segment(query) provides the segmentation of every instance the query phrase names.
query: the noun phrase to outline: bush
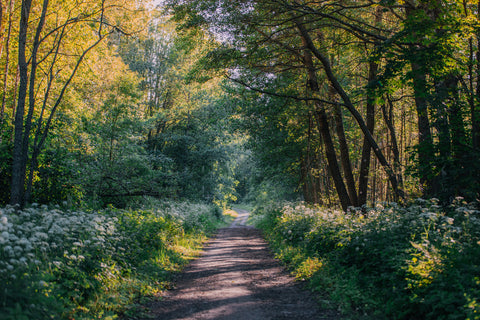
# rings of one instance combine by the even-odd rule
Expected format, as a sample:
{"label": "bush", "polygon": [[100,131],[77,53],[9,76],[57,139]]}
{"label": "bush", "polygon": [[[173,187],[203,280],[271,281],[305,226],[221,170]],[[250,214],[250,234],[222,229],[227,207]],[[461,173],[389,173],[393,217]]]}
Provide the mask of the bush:
{"label": "bush", "polygon": [[309,279],[311,288],[320,293],[327,292],[332,300],[347,313],[366,314],[379,319],[480,319],[480,212],[464,203],[460,197],[451,206],[444,208],[438,205],[438,200],[418,200],[407,207],[401,207],[394,204],[387,207],[379,206],[362,211],[353,210],[349,213],[290,203],[280,206],[263,207],[257,210],[255,219],[264,232],[279,257],[291,267],[298,279]]}
{"label": "bush", "polygon": [[22,211],[10,206],[0,210],[0,282],[2,286],[0,293],[0,319],[48,319],[53,318],[98,319],[114,319],[118,313],[126,312],[140,297],[152,295],[165,288],[172,272],[176,272],[184,266],[205,239],[205,234],[213,230],[220,220],[215,214],[215,207],[209,205],[165,202],[161,208],[146,210],[124,210],[110,209],[96,212],[74,211],[63,211],[35,205]]}

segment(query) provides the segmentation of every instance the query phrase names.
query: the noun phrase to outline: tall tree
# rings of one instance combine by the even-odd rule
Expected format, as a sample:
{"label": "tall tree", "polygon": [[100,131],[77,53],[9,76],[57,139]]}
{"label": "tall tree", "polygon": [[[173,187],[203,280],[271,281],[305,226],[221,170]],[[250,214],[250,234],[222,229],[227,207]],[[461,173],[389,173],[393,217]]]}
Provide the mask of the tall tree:
{"label": "tall tree", "polygon": [[[121,31],[121,27],[110,22],[115,20],[114,15],[119,13],[117,4],[102,0],[94,4],[82,2],[75,4],[68,2],[57,2],[44,0],[40,8],[32,8],[37,4],[30,0],[23,0],[21,6],[21,15],[19,33],[18,61],[20,80],[14,126],[15,127],[11,191],[11,203],[23,205],[30,198],[33,173],[36,169],[38,156],[44,144],[56,112],[69,86],[76,74],[86,55],[110,34]],[[33,145],[30,145],[33,120],[38,113],[37,126]],[[46,86],[40,79],[39,70],[45,70]],[[31,15],[40,12],[33,29]],[[26,184],[26,174],[30,158],[30,178]],[[93,37],[89,39],[85,38],[85,30],[90,30]],[[64,55],[62,50],[71,51],[72,55]],[[39,100],[38,90],[44,90],[43,94]],[[29,185],[25,194],[25,184]],[[38,103],[42,107],[37,111]],[[66,43],[73,47],[67,48]],[[58,79],[63,79],[59,84]],[[64,59],[70,57],[68,61]]]}
{"label": "tall tree", "polygon": [[[201,25],[217,34],[223,42],[223,48],[211,54],[209,61],[218,66],[230,66],[230,77],[253,91],[308,102],[313,106],[321,102],[327,110],[327,118],[334,114],[335,126],[328,129],[333,138],[335,149],[329,151],[339,164],[340,175],[336,174],[337,182],[341,179],[348,195],[343,192],[341,183],[337,183],[337,190],[345,205],[349,203],[361,205],[366,202],[368,190],[370,151],[374,153],[377,162],[382,166],[395,198],[402,198],[403,168],[413,165],[406,155],[407,149],[416,146],[415,173],[410,179],[418,178],[421,192],[427,196],[441,196],[445,201],[459,194],[472,194],[464,185],[476,190],[465,170],[469,168],[475,169],[472,178],[478,176],[478,170],[472,161],[475,156],[468,144],[475,145],[478,130],[474,94],[479,92],[474,65],[478,60],[475,54],[476,44],[468,39],[478,38],[475,23],[478,19],[478,2],[466,1],[333,1],[320,1],[261,0],[244,2],[236,1],[172,1],[178,17],[184,20],[184,26]],[[286,74],[296,77],[297,91],[286,96],[284,88],[268,87],[272,82],[261,82],[252,78],[279,77]],[[309,73],[304,51],[310,51],[319,89],[313,96],[306,95],[301,84],[313,80]],[[407,119],[401,119],[402,128],[394,120],[397,115],[410,115],[410,109],[415,111],[415,125],[406,123]],[[359,136],[364,140],[363,146],[348,145],[349,134]],[[468,70],[460,62],[464,52],[470,52]],[[382,175],[376,174],[375,186],[383,189]],[[379,106],[384,116],[376,120],[374,115]],[[358,182],[358,191],[354,192],[352,181]],[[308,117],[304,117],[302,127],[307,128]],[[336,64],[336,56],[341,56],[342,63]],[[358,181],[354,181],[351,173],[358,174]],[[329,94],[328,86],[335,91],[335,95]],[[402,139],[399,144],[396,137],[397,131]],[[386,198],[392,192],[382,192]],[[301,169],[301,175],[305,176],[306,169]],[[416,132],[400,131],[407,128]],[[303,149],[309,155],[312,149]],[[355,202],[355,192],[360,200]],[[402,108],[393,108],[394,103]],[[384,130],[390,134],[382,136]],[[338,113],[338,107],[345,112]]]}

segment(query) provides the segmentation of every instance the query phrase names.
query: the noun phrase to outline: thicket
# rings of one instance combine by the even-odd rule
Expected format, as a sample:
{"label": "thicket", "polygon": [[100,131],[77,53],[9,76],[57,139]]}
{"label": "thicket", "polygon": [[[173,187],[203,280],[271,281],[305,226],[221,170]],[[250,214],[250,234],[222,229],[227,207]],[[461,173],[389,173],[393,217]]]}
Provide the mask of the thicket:
{"label": "thicket", "polygon": [[480,319],[480,212],[458,197],[451,205],[445,208],[439,205],[437,199],[428,200],[418,199],[405,208],[394,204],[385,207],[380,205],[365,211],[352,210],[346,214],[342,211],[310,206],[300,203],[265,205],[256,210],[254,219],[259,227],[263,229],[277,256],[288,265],[297,279],[308,281],[309,287],[317,293],[326,306],[339,308],[353,317],[372,319]]}
{"label": "thicket", "polygon": [[111,208],[100,211],[72,211],[35,204],[23,211],[11,206],[0,209],[0,319],[13,319],[114,319],[121,314],[140,314],[144,310],[140,303],[169,287],[172,274],[181,270],[191,258],[197,254],[206,238],[222,221],[221,211],[215,205],[152,201],[155,209],[123,210]]}

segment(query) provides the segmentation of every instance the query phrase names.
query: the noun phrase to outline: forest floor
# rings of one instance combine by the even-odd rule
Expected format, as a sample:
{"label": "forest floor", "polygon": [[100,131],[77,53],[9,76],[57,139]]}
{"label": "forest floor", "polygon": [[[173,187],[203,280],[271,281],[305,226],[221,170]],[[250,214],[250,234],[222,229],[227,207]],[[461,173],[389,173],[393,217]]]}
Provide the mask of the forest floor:
{"label": "forest floor", "polygon": [[206,247],[203,255],[191,263],[175,282],[175,288],[164,293],[161,299],[151,302],[148,306],[149,310],[148,319],[168,320],[173,319],[259,320],[274,319],[300,319],[305,320],[314,319],[331,320],[342,318],[333,310],[321,310],[310,292],[306,291],[300,283],[295,281],[273,256],[261,235],[260,231],[246,224],[248,217],[248,210],[235,209],[240,214],[228,228],[220,229],[216,236],[212,238]]}

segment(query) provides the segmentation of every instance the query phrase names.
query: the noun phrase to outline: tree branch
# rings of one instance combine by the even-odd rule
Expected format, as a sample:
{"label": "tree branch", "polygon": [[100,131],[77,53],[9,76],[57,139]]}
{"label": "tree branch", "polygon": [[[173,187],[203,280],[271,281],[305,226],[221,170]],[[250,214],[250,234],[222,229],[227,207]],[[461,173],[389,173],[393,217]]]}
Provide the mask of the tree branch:
{"label": "tree branch", "polygon": [[296,100],[299,101],[315,101],[330,105],[341,106],[346,106],[343,104],[338,102],[334,102],[317,98],[315,97],[301,97],[293,95],[282,94],[257,88],[252,86],[241,80],[233,78],[227,75],[226,77],[230,80],[243,86],[253,91],[264,94],[273,96],[278,97]]}

